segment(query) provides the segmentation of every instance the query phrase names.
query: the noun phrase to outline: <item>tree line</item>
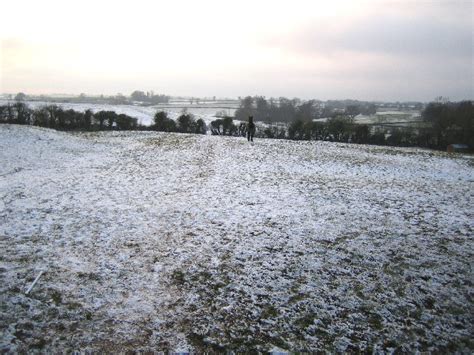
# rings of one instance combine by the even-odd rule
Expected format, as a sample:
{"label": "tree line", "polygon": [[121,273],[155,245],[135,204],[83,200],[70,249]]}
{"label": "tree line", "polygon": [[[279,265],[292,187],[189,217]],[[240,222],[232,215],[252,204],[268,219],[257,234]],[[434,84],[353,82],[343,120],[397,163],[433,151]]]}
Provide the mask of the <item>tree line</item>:
{"label": "tree line", "polygon": [[[414,125],[401,127],[387,125],[367,124],[358,124],[353,121],[358,114],[373,115],[377,111],[374,103],[355,101],[351,100],[322,102],[317,100],[302,101],[298,99],[291,99],[283,98],[266,100],[263,96],[247,97],[241,99],[240,105],[235,114],[235,118],[242,121],[246,121],[250,115],[266,123],[257,132],[256,137],[289,139],[296,140],[319,140],[397,146],[414,146],[445,150],[447,145],[455,143],[468,145],[472,150],[474,146],[474,107],[472,101],[450,102],[431,102],[422,111],[422,121]],[[210,122],[219,127],[230,127],[222,130],[214,129],[212,134],[220,134],[241,135],[241,130],[232,127],[232,122],[221,120]],[[412,108],[421,109],[420,103],[413,103]],[[283,121],[286,125],[275,124]]]}
{"label": "tree line", "polygon": [[207,134],[207,127],[203,119],[196,120],[192,114],[184,112],[178,117],[176,121],[168,117],[167,113],[162,111],[155,114],[154,119],[154,123],[150,126],[146,126],[138,124],[137,119],[128,115],[104,110],[94,113],[90,110],[82,112],[71,109],[66,110],[56,105],[48,105],[35,109],[31,109],[23,102],[16,102],[0,106],[0,123],[5,123],[27,125],[31,125],[60,130],[71,131],[71,130],[84,131],[123,130],[154,130],[168,132],[173,132],[203,134]]}
{"label": "tree line", "polygon": [[472,150],[474,147],[474,108],[473,101],[463,101],[459,102],[433,102],[427,105],[422,114],[423,120],[430,124],[430,140],[427,142],[427,146],[437,148],[445,148],[449,144],[457,143],[468,145]]}
{"label": "tree line", "polygon": [[168,103],[170,98],[169,96],[160,94],[156,95],[153,91],[145,92],[138,90],[133,91],[130,96],[131,101],[136,101],[149,104],[151,105],[163,103]]}
{"label": "tree line", "polygon": [[7,123],[28,125],[32,125],[60,130],[82,130],[86,131],[99,130],[132,130],[140,128],[136,118],[123,114],[118,114],[113,111],[101,111],[94,113],[90,110],[83,112],[76,111],[72,109],[66,110],[59,106],[55,105],[48,105],[35,109],[28,108],[28,105],[22,102],[16,102],[0,106],[0,123]]}
{"label": "tree line", "polygon": [[[82,93],[77,96],[55,97],[55,102],[66,103],[89,103],[102,104],[129,105],[138,102],[142,105],[155,105],[169,102],[170,96],[162,94],[156,94],[152,91],[147,91],[135,90],[128,96],[119,93],[115,95],[107,96],[101,95],[97,96],[93,96]],[[16,95],[10,95],[10,98],[18,102],[22,102],[28,100],[36,100],[47,101],[51,99],[47,96],[43,95],[37,96],[31,96],[19,91]]]}
{"label": "tree line", "polygon": [[[311,102],[295,101],[291,103],[284,101],[271,109],[279,113],[277,117],[286,117],[284,121],[276,121],[254,114],[263,114],[261,97],[253,100],[247,111],[263,124],[257,125],[256,137],[263,138],[302,140],[316,140],[397,146],[414,146],[445,150],[447,145],[455,143],[465,144],[472,149],[474,145],[474,106],[472,101],[452,102],[433,102],[427,105],[422,112],[422,121],[414,127],[384,127],[366,124],[358,124],[353,121],[356,113],[362,111],[365,107],[350,107],[356,105],[350,105],[325,120],[316,120]],[[0,106],[0,123],[26,124],[61,130],[82,130],[86,131],[103,130],[148,130],[200,134],[207,134],[208,127],[202,119],[196,119],[192,114],[184,112],[175,120],[171,119],[165,111],[156,112],[152,126],[139,125],[136,118],[110,111],[101,111],[94,113],[90,110],[80,112],[70,109],[66,110],[56,105],[49,105],[34,109],[29,108],[24,102],[15,102]],[[235,116],[239,118],[236,125],[233,117],[219,118],[211,122],[209,127],[212,135],[245,136],[247,131],[246,122],[248,118],[244,113],[243,108],[249,101],[242,103]],[[260,112],[257,104],[260,99]]]}
{"label": "tree line", "polygon": [[318,100],[312,100],[304,101],[296,98],[292,99],[281,97],[277,99],[273,98],[267,99],[263,96],[248,96],[241,99],[239,107],[235,113],[235,119],[240,120],[247,120],[248,116],[253,116],[266,123],[277,122],[285,122],[289,123],[299,119],[304,121],[322,118],[334,117],[342,114],[354,117],[359,114],[369,115],[375,114],[376,110],[375,104],[368,102],[362,102],[354,100],[344,100],[338,101],[334,100],[325,102]]}
{"label": "tree line", "polygon": [[195,119],[194,115],[184,112],[178,117],[176,121],[168,117],[167,113],[163,111],[155,113],[154,120],[154,124],[150,128],[154,130],[165,132],[193,133],[196,134],[207,134],[207,127],[203,119]]}

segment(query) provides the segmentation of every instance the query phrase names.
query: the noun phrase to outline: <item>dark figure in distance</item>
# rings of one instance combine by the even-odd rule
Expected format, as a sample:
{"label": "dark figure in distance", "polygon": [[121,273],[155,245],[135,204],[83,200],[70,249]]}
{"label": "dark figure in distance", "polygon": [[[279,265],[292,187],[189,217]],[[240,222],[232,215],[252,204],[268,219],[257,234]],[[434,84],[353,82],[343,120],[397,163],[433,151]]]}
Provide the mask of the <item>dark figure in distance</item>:
{"label": "dark figure in distance", "polygon": [[249,116],[249,119],[247,129],[247,137],[249,142],[253,142],[253,136],[254,138],[256,128],[254,123],[253,120],[253,116]]}

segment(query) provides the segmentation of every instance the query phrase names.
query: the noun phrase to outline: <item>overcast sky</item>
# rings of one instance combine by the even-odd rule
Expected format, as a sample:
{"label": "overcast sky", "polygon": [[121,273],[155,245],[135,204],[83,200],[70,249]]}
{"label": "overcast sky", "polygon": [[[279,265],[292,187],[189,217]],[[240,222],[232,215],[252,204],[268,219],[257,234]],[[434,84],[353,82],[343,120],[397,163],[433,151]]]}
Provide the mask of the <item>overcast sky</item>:
{"label": "overcast sky", "polygon": [[136,89],[174,95],[231,97],[256,95],[327,99],[351,98],[365,100],[415,100],[428,101],[441,94],[453,100],[474,99],[473,1],[469,0],[417,0],[327,1],[307,0],[268,1],[244,0],[155,1],[43,0],[21,0],[2,3],[0,68],[0,92],[11,93],[22,91],[28,94],[53,93],[129,94]]}

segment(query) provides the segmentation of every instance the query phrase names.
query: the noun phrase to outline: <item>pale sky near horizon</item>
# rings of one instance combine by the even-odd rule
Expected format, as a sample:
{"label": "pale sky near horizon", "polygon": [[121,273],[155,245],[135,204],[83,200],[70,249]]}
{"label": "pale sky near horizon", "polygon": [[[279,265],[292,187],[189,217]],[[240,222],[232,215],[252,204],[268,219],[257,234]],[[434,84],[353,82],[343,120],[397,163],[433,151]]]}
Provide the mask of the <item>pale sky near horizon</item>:
{"label": "pale sky near horizon", "polygon": [[189,1],[180,0],[166,1],[137,0],[133,1],[66,0],[23,0],[2,3],[2,20],[0,24],[0,93],[50,94],[54,93],[129,94],[135,89],[171,95],[233,97],[251,95],[297,97],[308,99],[412,100],[428,101],[437,96],[445,96],[453,100],[474,99],[473,1],[469,0],[345,0],[239,1],[211,0]]}

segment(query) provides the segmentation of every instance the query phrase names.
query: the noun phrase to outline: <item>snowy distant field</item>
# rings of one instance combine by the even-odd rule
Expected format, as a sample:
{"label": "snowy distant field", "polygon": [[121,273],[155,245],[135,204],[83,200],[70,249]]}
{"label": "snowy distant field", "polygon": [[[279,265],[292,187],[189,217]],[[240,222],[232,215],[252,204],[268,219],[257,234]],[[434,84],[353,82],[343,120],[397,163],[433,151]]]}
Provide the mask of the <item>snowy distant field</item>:
{"label": "snowy distant field", "polygon": [[403,124],[404,122],[409,123],[417,122],[421,122],[422,120],[420,111],[381,111],[373,115],[364,115],[360,114],[354,118],[356,123],[365,124],[388,123],[399,123]]}
{"label": "snowy distant field", "polygon": [[[130,350],[217,351],[281,350],[376,351],[472,351],[473,300],[473,214],[474,168],[471,158],[421,150],[315,142],[259,140],[251,146],[242,138],[143,132],[105,132],[74,135],[33,127],[0,124],[0,311],[0,350],[54,352],[72,350],[112,352]],[[24,294],[40,271],[44,272],[30,293]]]}

